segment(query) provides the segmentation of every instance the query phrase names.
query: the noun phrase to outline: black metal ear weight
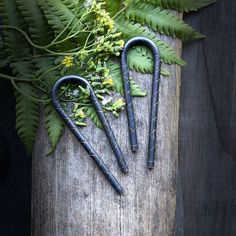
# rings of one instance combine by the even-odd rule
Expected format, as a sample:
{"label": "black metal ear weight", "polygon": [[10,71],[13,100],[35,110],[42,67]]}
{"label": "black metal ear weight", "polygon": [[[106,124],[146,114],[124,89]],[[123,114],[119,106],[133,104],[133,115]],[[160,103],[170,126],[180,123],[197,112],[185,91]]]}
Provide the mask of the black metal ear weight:
{"label": "black metal ear weight", "polygon": [[[121,55],[121,67],[124,85],[124,94],[126,102],[126,107],[128,122],[130,142],[132,151],[135,152],[138,150],[138,146],[136,126],[131,91],[128,66],[127,61],[127,54],[129,49],[134,46],[142,44],[148,46],[152,51],[154,59],[154,65],[152,89],[150,119],[149,133],[148,152],[147,164],[148,168],[154,168],[155,151],[158,105],[159,90],[160,74],[160,54],[158,49],[154,42],[147,38],[141,37],[136,37],[129,40],[125,45]],[[103,126],[106,135],[109,141],[116,158],[121,171],[125,173],[128,172],[128,167],[107,119],[97,98],[89,82],[83,78],[77,75],[69,75],[61,78],[54,84],[51,93],[52,102],[56,110],[68,127],[91,157],[105,176],[117,193],[121,194],[125,191],[94,149],[86,140],[82,133],[61,106],[58,96],[58,92],[62,84],[66,82],[76,82],[89,89],[90,93],[90,99]]]}
{"label": "black metal ear weight", "polygon": [[161,66],[159,49],[154,42],[147,38],[141,37],[134,37],[127,42],[124,47],[123,51],[121,55],[121,68],[123,77],[124,89],[124,94],[126,102],[126,107],[128,122],[129,133],[131,149],[134,153],[138,150],[138,146],[136,126],[131,91],[129,75],[129,70],[127,60],[127,54],[130,48],[137,45],[144,45],[148,46],[151,50],[153,54],[154,62],[153,77],[152,88],[151,103],[151,107],[149,119],[150,119],[149,134],[148,150],[147,167],[151,169],[154,167],[155,152],[156,136],[157,123],[158,101],[159,93],[160,71],[160,66]]}
{"label": "black metal ear weight", "polygon": [[112,131],[108,121],[96,96],[91,86],[88,81],[79,76],[75,75],[71,75],[60,78],[54,85],[51,94],[52,102],[56,110],[65,122],[68,127],[85,149],[106,177],[114,189],[120,194],[122,194],[124,190],[123,189],[116,179],[112,174],[106,165],[99,156],[91,145],[87,142],[85,138],[76,125],[70,118],[64,110],[61,105],[58,98],[58,92],[61,85],[66,82],[76,82],[82,85],[89,88],[90,94],[90,98],[95,108],[99,118],[103,126],[104,130],[112,148],[122,172],[128,172],[128,167],[114,135]]}

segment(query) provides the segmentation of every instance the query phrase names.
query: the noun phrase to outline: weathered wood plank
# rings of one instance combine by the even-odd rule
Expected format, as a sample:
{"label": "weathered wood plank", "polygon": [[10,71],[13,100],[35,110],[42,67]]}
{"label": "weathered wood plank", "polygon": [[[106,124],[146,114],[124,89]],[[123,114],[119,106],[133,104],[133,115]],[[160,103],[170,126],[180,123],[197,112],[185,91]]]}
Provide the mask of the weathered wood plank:
{"label": "weathered wood plank", "polygon": [[236,235],[236,180],[235,176],[236,170],[236,151],[235,147],[236,139],[236,107],[235,102],[236,86],[236,49],[235,45],[236,39],[236,2],[233,0],[223,0],[187,19],[196,28],[207,35],[207,39],[193,43],[184,46],[183,57],[188,61],[188,65],[183,69],[182,77],[181,96],[180,123],[179,148],[180,171],[179,186],[182,190],[178,191],[177,224],[177,236],[207,236],[211,235],[218,236],[232,236]]}
{"label": "weathered wood plank", "polygon": [[[137,74],[132,75],[142,86],[148,90],[148,96],[144,98],[135,98],[134,102],[138,131],[138,136],[140,149],[137,154],[132,154],[129,145],[127,129],[127,119],[124,111],[119,119],[109,117],[115,135],[128,161],[130,172],[127,176],[120,173],[114,156],[103,132],[91,125],[83,130],[87,137],[118,179],[125,189],[125,196],[117,195],[79,144],[68,130],[67,130],[53,156],[45,156],[49,146],[44,129],[41,124],[35,148],[33,158],[32,213],[32,236],[52,236],[100,235],[104,236],[109,235],[146,235],[173,235],[175,223],[176,191],[176,172],[178,149],[178,131],[180,72],[179,68],[170,66],[171,78],[162,78],[160,86],[160,94],[157,139],[157,151],[155,168],[151,171],[146,168],[146,159],[149,109],[151,85],[151,76],[145,76]],[[171,41],[176,50],[180,52],[181,44],[176,40]]]}

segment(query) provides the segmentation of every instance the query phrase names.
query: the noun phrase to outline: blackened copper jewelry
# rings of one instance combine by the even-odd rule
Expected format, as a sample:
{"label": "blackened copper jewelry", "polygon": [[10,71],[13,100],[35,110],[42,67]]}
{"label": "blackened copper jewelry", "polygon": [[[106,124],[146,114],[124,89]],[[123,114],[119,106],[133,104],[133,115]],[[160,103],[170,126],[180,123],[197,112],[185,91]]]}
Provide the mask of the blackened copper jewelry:
{"label": "blackened copper jewelry", "polygon": [[68,75],[70,76],[65,76],[59,79],[54,85],[52,89],[51,94],[52,102],[56,110],[65,122],[66,124],[91,157],[111,184],[114,189],[121,195],[124,191],[122,187],[96,152],[92,146],[88,143],[83,135],[74,122],[70,118],[64,110],[61,105],[58,98],[58,92],[61,85],[66,82],[76,82],[89,89],[91,101],[103,126],[105,132],[119,165],[122,172],[128,172],[128,167],[114,135],[112,131],[108,121],[96,96],[89,82],[83,78],[79,76],[75,75]]}
{"label": "blackened copper jewelry", "polygon": [[154,167],[155,152],[156,136],[157,123],[158,101],[159,93],[160,71],[160,64],[161,66],[159,49],[158,48],[153,41],[147,38],[143,37],[134,37],[128,41],[125,45],[121,55],[121,68],[123,77],[124,89],[124,94],[126,102],[126,107],[128,122],[130,142],[132,151],[135,152],[138,150],[138,145],[136,127],[131,91],[128,65],[127,60],[127,56],[128,50],[132,47],[136,45],[144,45],[148,46],[151,50],[153,54],[154,60],[153,79],[152,86],[151,105],[150,118],[149,135],[148,150],[147,167],[151,169]]}

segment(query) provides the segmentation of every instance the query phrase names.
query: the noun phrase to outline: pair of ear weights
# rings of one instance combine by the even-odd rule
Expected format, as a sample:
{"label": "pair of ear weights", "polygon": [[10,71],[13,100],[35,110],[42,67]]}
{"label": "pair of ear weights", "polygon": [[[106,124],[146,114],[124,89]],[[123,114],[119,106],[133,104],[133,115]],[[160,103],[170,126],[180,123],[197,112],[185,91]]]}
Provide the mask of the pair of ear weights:
{"label": "pair of ear weights", "polygon": [[[71,131],[87,152],[110,183],[111,185],[118,194],[121,194],[125,193],[123,188],[111,172],[99,155],[87,141],[76,125],[70,118],[68,114],[64,110],[61,105],[58,97],[58,93],[61,85],[67,82],[73,82],[78,83],[82,86],[88,88],[90,92],[90,99],[100,120],[106,135],[114,153],[120,169],[123,173],[127,173],[129,171],[128,166],[119,146],[106,116],[103,111],[102,107],[89,82],[85,79],[77,75],[69,75],[61,78],[54,84],[51,93],[52,102],[56,110]],[[126,108],[130,143],[132,152],[138,152],[138,145],[135,118],[132,99],[127,58],[127,54],[130,48],[137,45],[145,45],[149,47],[153,54],[154,64],[152,88],[151,103],[151,109],[149,119],[149,135],[148,150],[147,167],[151,170],[154,166],[157,121],[158,105],[159,89],[160,75],[160,54],[158,49],[154,42],[147,38],[141,37],[134,37],[128,41],[125,45],[121,55],[121,69],[123,77],[124,91],[124,95],[126,102]]]}

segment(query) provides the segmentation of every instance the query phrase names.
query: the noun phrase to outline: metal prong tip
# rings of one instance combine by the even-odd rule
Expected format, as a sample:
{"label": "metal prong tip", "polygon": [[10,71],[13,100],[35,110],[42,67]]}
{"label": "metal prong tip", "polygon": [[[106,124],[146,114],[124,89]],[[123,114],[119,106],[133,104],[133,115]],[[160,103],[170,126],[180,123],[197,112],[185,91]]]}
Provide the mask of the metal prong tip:
{"label": "metal prong tip", "polygon": [[147,168],[151,170],[152,169],[154,168],[154,162],[147,162]]}
{"label": "metal prong tip", "polygon": [[124,188],[121,186],[117,187],[115,190],[119,195],[123,195],[124,193]]}
{"label": "metal prong tip", "polygon": [[121,166],[121,171],[124,173],[128,173],[129,171],[129,169],[127,165],[122,167]]}
{"label": "metal prong tip", "polygon": [[138,145],[132,145],[131,148],[132,152],[134,152],[134,153],[138,151]]}

